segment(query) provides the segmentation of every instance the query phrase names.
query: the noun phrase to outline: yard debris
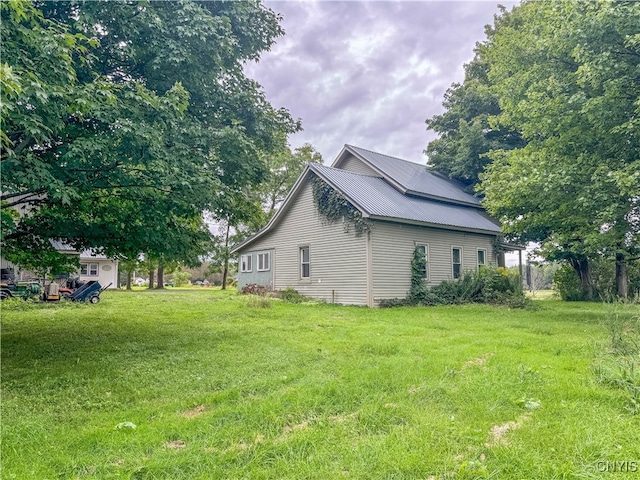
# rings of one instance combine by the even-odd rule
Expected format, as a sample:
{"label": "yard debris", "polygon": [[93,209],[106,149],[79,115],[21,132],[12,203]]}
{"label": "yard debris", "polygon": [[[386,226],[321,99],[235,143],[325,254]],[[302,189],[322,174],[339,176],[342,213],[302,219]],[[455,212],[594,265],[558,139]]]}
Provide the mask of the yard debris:
{"label": "yard debris", "polygon": [[203,414],[206,409],[205,405],[199,405],[191,409],[185,411],[180,415],[184,418],[194,418],[199,416]]}
{"label": "yard debris", "polygon": [[118,424],[115,427],[116,430],[127,429],[135,430],[137,427],[134,423],[130,422],[122,422]]}
{"label": "yard debris", "polygon": [[481,367],[485,365],[488,360],[496,354],[493,352],[489,352],[465,363],[462,366],[460,370],[462,371],[468,368],[472,367],[477,366]]}

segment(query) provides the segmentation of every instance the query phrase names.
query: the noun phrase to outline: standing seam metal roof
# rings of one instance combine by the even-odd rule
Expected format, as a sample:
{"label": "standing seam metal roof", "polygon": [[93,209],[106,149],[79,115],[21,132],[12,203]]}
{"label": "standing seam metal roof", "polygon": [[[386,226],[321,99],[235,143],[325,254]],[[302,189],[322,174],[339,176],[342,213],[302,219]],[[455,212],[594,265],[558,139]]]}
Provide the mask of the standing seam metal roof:
{"label": "standing seam metal roof", "polygon": [[480,202],[478,198],[465,192],[463,185],[436,172],[427,170],[426,166],[364,149],[350,145],[345,146],[363,158],[375,168],[401,185],[405,190],[422,195],[437,197],[470,204],[480,206]]}
{"label": "standing seam metal roof", "polygon": [[332,184],[365,211],[369,216],[384,217],[454,227],[465,228],[500,233],[500,226],[486,215],[479,208],[452,204],[426,198],[405,195],[397,190],[381,177],[361,174],[316,164],[312,164],[309,168]]}

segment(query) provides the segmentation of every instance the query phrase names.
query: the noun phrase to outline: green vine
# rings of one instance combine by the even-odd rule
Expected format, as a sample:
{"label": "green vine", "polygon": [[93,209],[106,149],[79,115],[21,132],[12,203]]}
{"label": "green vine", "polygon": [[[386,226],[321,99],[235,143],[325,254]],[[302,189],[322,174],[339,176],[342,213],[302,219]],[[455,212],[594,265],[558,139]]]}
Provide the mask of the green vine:
{"label": "green vine", "polygon": [[356,236],[359,236],[370,231],[371,227],[370,223],[364,219],[361,212],[357,209],[340,193],[330,186],[319,177],[314,176],[312,183],[313,196],[316,209],[326,222],[332,224],[342,220],[344,223],[345,231],[349,232],[349,227],[352,223],[355,229]]}

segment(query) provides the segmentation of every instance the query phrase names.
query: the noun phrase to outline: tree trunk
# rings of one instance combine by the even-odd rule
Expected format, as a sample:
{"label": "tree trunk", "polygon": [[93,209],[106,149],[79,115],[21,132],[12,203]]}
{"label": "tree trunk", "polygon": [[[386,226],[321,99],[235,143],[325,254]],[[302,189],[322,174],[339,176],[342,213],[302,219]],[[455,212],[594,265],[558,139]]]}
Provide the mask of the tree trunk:
{"label": "tree trunk", "polygon": [[620,253],[616,253],[615,266],[615,271],[617,294],[620,298],[628,298],[628,274],[626,260],[624,254]]}
{"label": "tree trunk", "polygon": [[593,285],[588,259],[584,258],[577,259],[577,258],[570,259],[570,263],[578,275],[580,280],[582,290],[582,294],[583,300],[589,301],[593,299]]}
{"label": "tree trunk", "polygon": [[149,289],[153,289],[154,287],[154,276],[155,272],[154,270],[150,270],[149,275],[149,283],[148,287]]}
{"label": "tree trunk", "polygon": [[132,290],[132,282],[133,272],[131,271],[127,271],[126,284],[126,290]]}
{"label": "tree trunk", "polygon": [[225,239],[225,247],[223,257],[224,262],[222,276],[222,284],[221,289],[226,291],[229,260],[229,248],[228,250],[229,239],[230,227],[228,223],[227,223]]}
{"label": "tree trunk", "polygon": [[164,265],[160,262],[158,266],[157,273],[157,289],[164,289]]}

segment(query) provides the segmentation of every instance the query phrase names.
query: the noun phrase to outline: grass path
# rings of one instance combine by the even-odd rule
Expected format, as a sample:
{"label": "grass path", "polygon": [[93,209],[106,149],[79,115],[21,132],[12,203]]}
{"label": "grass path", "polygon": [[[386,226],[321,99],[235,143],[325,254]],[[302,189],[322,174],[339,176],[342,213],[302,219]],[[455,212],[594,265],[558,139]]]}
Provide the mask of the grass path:
{"label": "grass path", "polygon": [[[328,305],[294,305],[273,301],[267,309],[233,294],[204,288],[198,291],[142,292],[105,292],[99,305],[2,312],[2,479],[242,479],[434,479],[457,478],[544,479],[636,478],[640,473],[601,472],[604,462],[640,462],[640,418],[625,411],[623,393],[597,384],[589,366],[608,338],[602,323],[605,305],[540,301],[538,310],[513,310],[483,306],[467,306],[378,310]],[[639,315],[638,306],[627,306],[622,315]]]}

